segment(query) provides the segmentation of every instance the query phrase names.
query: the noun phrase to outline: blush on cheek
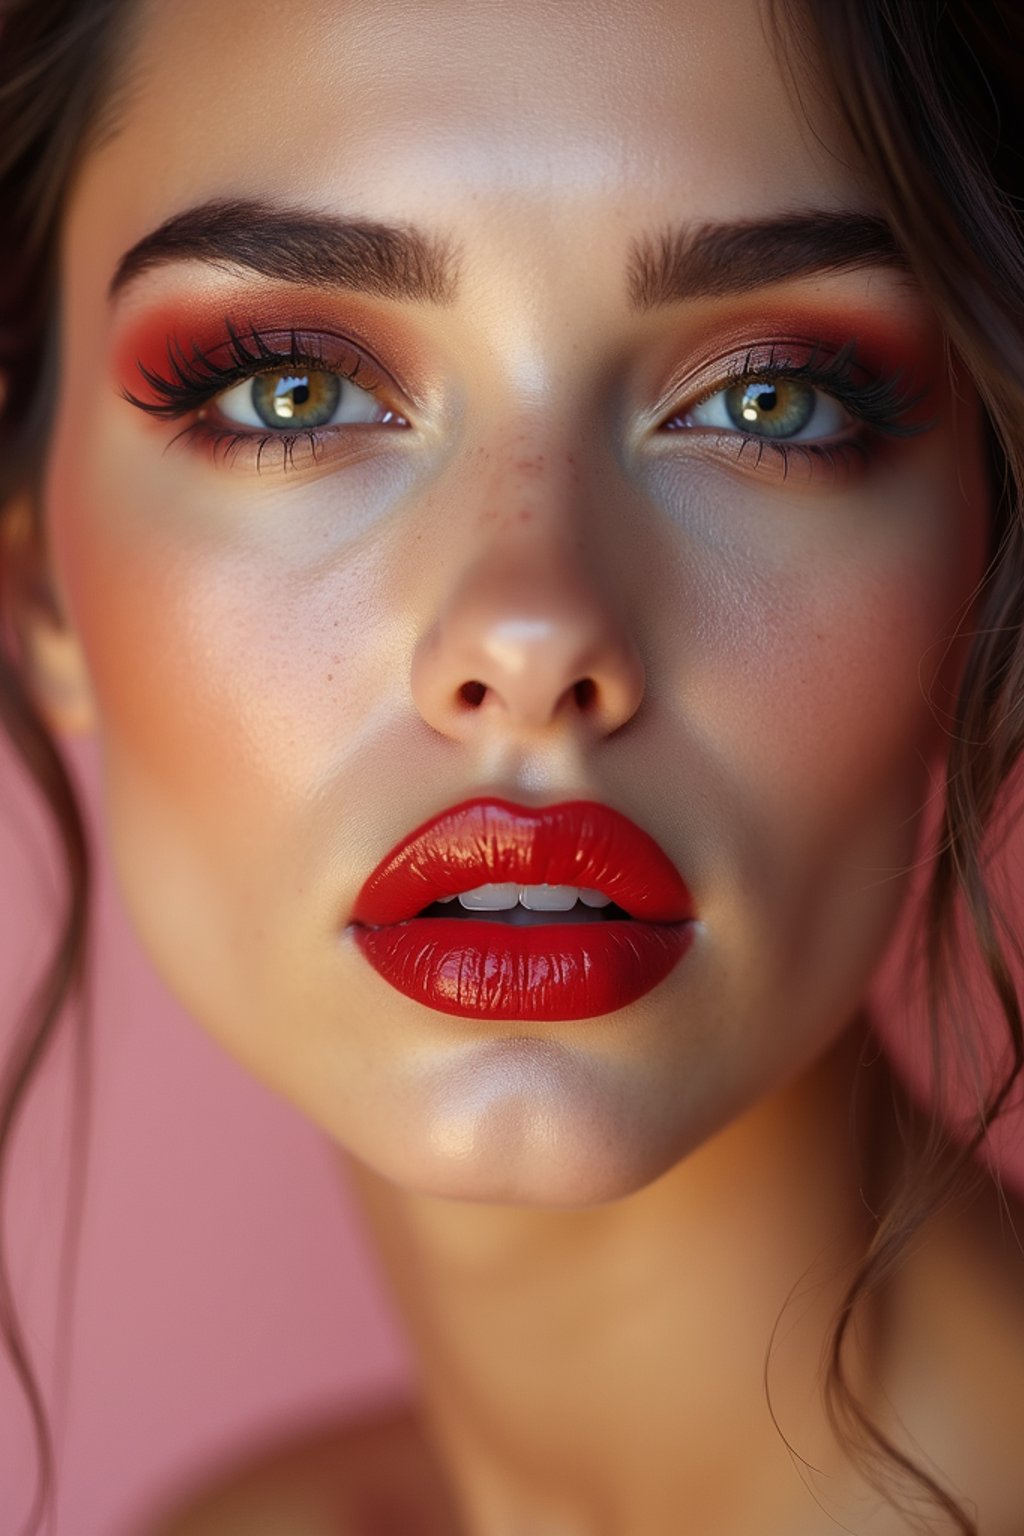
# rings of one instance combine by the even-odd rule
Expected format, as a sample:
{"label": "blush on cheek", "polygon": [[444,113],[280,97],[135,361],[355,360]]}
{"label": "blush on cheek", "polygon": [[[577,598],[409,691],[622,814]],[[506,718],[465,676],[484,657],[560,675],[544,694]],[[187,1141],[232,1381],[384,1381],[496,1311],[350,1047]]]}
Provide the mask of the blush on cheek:
{"label": "blush on cheek", "polygon": [[216,676],[189,615],[188,567],[152,518],[141,486],[137,503],[112,487],[66,472],[74,454],[58,454],[48,490],[54,555],[86,662],[98,714],[98,730],[108,766],[123,777],[126,771],[153,786],[174,786],[175,795],[187,798],[194,792],[197,812],[221,773],[239,772],[238,741],[231,739],[228,716],[216,699]]}

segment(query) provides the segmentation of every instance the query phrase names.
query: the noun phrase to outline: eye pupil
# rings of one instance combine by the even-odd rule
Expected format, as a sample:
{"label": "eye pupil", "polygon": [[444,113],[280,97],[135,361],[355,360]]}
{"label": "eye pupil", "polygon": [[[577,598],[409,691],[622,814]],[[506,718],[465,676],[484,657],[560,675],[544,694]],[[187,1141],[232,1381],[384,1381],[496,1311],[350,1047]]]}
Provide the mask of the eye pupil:
{"label": "eye pupil", "polygon": [[325,425],[335,415],[341,395],[342,380],[337,374],[311,370],[305,373],[274,372],[258,375],[252,382],[252,404],[260,419],[269,426],[288,424],[307,429]]}
{"label": "eye pupil", "polygon": [[762,413],[775,411],[778,403],[778,392],[773,384],[753,383],[745,388],[741,412],[745,420],[757,421]]}

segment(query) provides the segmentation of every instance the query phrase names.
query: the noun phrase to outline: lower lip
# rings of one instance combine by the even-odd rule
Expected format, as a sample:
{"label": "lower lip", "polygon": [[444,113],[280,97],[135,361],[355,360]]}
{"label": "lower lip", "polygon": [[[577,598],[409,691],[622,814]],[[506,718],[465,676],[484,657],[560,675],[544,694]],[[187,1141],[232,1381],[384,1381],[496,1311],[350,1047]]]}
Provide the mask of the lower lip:
{"label": "lower lip", "polygon": [[581,1019],[611,1013],[634,1002],[656,987],[684,956],[693,938],[693,922],[606,921],[592,924],[545,924],[523,927],[470,919],[423,918],[376,928],[354,926],[354,939],[368,962],[384,980],[406,996],[437,1011],[465,1018],[550,1021]]}

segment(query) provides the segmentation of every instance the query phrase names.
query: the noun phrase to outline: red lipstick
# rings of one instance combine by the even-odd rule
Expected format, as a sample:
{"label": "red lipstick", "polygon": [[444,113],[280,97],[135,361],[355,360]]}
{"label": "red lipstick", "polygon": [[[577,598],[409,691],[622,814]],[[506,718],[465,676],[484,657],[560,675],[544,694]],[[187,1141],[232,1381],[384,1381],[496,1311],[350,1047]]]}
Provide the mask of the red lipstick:
{"label": "red lipstick", "polygon": [[[419,826],[383,858],[362,886],[353,914],[352,933],[367,962],[399,992],[436,1010],[457,1016],[501,1020],[562,1020],[591,1017],[615,1011],[645,995],[669,974],[688,949],[694,932],[692,899],[677,869],[655,840],[627,817],[597,802],[573,801],[536,810],[482,796],[449,809]],[[445,898],[488,884],[569,885],[603,892],[622,913],[585,922],[544,921],[519,927],[496,918],[424,916],[424,909]]]}

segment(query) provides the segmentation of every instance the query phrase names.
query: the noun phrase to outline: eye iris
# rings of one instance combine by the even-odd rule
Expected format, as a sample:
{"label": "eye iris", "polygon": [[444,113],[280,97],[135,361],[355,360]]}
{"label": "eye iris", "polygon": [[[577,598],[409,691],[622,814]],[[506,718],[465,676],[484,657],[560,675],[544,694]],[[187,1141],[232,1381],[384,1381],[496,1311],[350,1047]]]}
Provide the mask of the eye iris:
{"label": "eye iris", "polygon": [[814,411],[815,393],[812,387],[795,380],[776,379],[772,380],[749,380],[731,387],[725,394],[726,407],[731,420],[741,430],[774,437],[792,437],[808,423]]}
{"label": "eye iris", "polygon": [[330,421],[338,408],[343,382],[338,375],[322,371],[311,370],[303,372],[272,372],[257,376],[252,382],[252,404],[260,419],[268,426],[307,429],[323,425]]}

